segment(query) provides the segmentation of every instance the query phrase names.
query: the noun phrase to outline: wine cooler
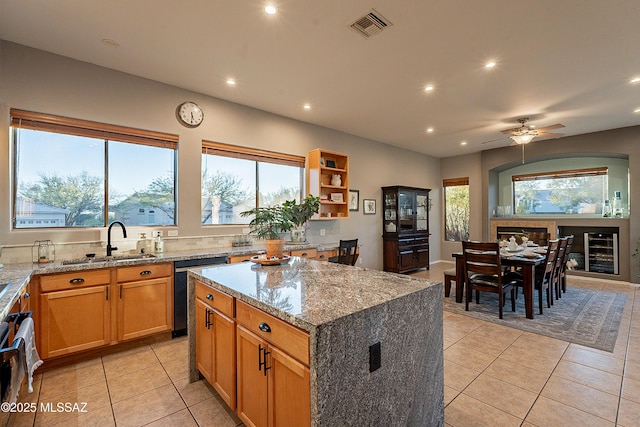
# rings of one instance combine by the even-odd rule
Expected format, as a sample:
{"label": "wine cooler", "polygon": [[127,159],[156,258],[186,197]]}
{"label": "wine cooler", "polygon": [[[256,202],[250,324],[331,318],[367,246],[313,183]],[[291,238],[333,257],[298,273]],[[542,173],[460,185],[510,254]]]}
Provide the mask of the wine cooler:
{"label": "wine cooler", "polygon": [[584,239],[585,263],[585,271],[613,274],[619,274],[618,233],[600,233],[584,232]]}

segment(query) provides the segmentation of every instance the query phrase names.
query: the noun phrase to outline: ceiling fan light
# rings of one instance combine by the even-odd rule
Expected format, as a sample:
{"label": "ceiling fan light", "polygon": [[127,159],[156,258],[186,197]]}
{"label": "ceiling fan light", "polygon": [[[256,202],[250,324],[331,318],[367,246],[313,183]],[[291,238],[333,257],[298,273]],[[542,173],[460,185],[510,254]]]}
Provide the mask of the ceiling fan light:
{"label": "ceiling fan light", "polygon": [[525,134],[513,135],[509,136],[519,145],[527,144],[532,141],[535,136],[531,134],[527,133],[523,133]]}

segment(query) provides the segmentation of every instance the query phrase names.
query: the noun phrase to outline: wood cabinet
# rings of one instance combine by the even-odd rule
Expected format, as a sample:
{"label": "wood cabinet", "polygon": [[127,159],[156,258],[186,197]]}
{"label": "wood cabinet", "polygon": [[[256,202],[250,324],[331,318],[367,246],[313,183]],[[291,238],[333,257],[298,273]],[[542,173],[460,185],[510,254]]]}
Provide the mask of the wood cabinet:
{"label": "wood cabinet", "polygon": [[235,410],[236,406],[236,324],[234,320],[234,302],[232,297],[196,281],[196,364],[199,371],[216,390],[231,409]]}
{"label": "wood cabinet", "polygon": [[289,324],[237,300],[237,376],[238,391],[237,414],[246,426],[264,427],[281,426],[310,426],[310,382],[309,359],[309,334]]}
{"label": "wood cabinet", "polygon": [[173,302],[172,281],[173,269],[170,263],[158,264],[141,265],[119,268],[116,273],[117,277],[118,296],[117,301],[117,340],[122,341],[141,337],[164,331],[169,331],[173,329]]}
{"label": "wood cabinet", "polygon": [[[348,218],[349,214],[349,209],[348,205],[349,197],[349,160],[348,155],[321,149],[316,149],[309,152],[307,156],[306,173],[307,193],[321,198],[319,212],[311,219],[341,219]],[[335,176],[339,177],[339,184],[336,180]]]}
{"label": "wood cabinet", "polygon": [[384,259],[383,266],[385,271],[402,273],[422,268],[429,268],[429,193],[429,189],[402,186],[382,187],[383,195],[383,253]]}
{"label": "wood cabinet", "polygon": [[328,261],[330,257],[337,256],[337,250],[324,250],[322,251],[317,251],[317,253],[315,259],[321,261]]}
{"label": "wood cabinet", "polygon": [[111,317],[109,287],[110,275],[108,270],[95,270],[44,276],[40,277],[40,311],[37,317],[39,324],[37,336],[40,342],[38,348],[43,359],[59,356],[107,345],[111,342]]}
{"label": "wood cabinet", "polygon": [[37,346],[43,359],[67,355],[161,332],[172,330],[173,318],[173,267],[171,263],[154,264],[108,268],[37,276],[32,291],[38,303],[35,317]]}

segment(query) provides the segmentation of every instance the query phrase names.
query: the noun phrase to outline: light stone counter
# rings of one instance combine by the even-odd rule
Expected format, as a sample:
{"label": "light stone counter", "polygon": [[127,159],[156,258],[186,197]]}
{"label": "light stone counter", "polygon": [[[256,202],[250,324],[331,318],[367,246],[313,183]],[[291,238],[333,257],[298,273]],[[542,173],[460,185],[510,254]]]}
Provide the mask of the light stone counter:
{"label": "light stone counter", "polygon": [[[397,425],[418,426],[444,426],[442,314],[442,284],[408,276],[293,257],[288,264],[264,267],[250,263],[243,263],[191,269],[189,275],[189,331],[195,331],[195,279],[301,328],[310,333],[311,409],[312,426],[358,425],[379,426]],[[369,346],[379,342],[381,346],[381,368],[369,373]],[[190,352],[190,371],[192,382],[198,378],[195,362],[195,351]],[[190,349],[195,349],[195,335],[190,333]]]}

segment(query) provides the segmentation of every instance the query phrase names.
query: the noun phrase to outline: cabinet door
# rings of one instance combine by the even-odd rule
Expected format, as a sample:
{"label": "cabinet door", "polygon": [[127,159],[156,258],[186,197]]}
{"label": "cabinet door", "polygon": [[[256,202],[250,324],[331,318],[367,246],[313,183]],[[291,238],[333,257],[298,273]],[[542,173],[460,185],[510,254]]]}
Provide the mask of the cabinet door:
{"label": "cabinet door", "polygon": [[110,343],[110,316],[109,289],[107,285],[46,293],[40,295],[40,319],[41,323],[40,332],[41,336],[39,352],[44,359],[107,345]]}
{"label": "cabinet door", "polygon": [[266,342],[261,339],[240,325],[236,327],[237,334],[237,415],[247,427],[268,427],[268,395],[267,378],[260,364],[264,357],[262,348],[266,348]]}
{"label": "cabinet door", "polygon": [[399,261],[398,270],[402,271],[414,268],[415,257],[414,256],[414,249],[409,249],[405,250],[399,252]]}
{"label": "cabinet door", "polygon": [[210,316],[213,320],[213,367],[214,375],[213,380],[209,382],[218,392],[222,398],[233,411],[236,407],[236,348],[235,321],[227,317],[215,310],[210,309],[212,314]]}
{"label": "cabinet door", "polygon": [[171,277],[118,284],[119,291],[118,308],[118,340],[126,340],[140,337],[160,332],[172,330],[173,323]]}
{"label": "cabinet door", "polygon": [[416,231],[421,232],[429,232],[428,217],[428,208],[429,194],[425,192],[417,192],[416,195],[415,222],[415,227]]}
{"label": "cabinet door", "polygon": [[196,336],[196,360],[197,368],[209,383],[213,384],[213,348],[211,324],[211,315],[212,311],[208,306],[200,300],[196,298],[196,326],[195,330]]}
{"label": "cabinet door", "polygon": [[427,248],[419,248],[421,249],[416,249],[416,267],[424,267],[429,265],[429,249]]}
{"label": "cabinet door", "polygon": [[269,347],[270,358],[268,362],[269,370],[269,409],[270,427],[302,427],[310,425],[310,371],[306,366],[274,347]]}

